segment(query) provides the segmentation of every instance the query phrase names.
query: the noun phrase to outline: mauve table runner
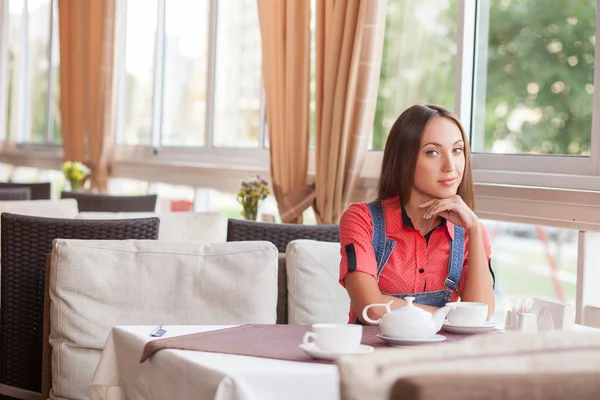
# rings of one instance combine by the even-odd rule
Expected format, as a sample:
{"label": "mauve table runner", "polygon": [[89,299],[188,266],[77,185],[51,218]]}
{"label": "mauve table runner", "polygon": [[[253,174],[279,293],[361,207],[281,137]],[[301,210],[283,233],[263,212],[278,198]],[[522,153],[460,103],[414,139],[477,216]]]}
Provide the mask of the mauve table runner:
{"label": "mauve table runner", "polygon": [[[299,347],[305,333],[311,330],[311,325],[261,324],[248,324],[224,329],[168,338],[154,340],[146,344],[140,362],[144,362],[156,352],[163,349],[174,349],[209,352],[240,355],[300,362],[327,363],[332,363],[331,361],[317,360],[302,351]],[[391,348],[376,336],[380,331],[378,326],[363,326],[362,344],[372,346],[376,348]],[[445,342],[461,340],[470,335],[462,335],[445,332],[440,332],[447,338]]]}

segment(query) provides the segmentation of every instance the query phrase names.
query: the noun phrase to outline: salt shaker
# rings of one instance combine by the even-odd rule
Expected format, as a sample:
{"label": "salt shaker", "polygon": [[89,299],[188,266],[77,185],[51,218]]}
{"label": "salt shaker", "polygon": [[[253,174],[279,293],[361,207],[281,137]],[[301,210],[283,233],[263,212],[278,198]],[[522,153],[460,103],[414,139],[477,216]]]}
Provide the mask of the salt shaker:
{"label": "salt shaker", "polygon": [[505,330],[513,330],[517,329],[517,320],[518,320],[517,316],[512,310],[508,310],[507,313],[505,321]]}

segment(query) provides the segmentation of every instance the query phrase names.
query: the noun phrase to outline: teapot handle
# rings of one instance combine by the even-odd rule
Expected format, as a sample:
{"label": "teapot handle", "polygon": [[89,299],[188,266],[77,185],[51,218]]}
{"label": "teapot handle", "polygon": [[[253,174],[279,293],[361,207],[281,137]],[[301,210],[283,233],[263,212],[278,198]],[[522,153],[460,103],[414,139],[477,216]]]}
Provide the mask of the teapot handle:
{"label": "teapot handle", "polygon": [[382,317],[378,318],[379,319],[374,320],[368,317],[367,313],[368,309],[377,306],[381,306],[386,308],[386,314],[391,312],[391,308],[390,307],[393,302],[393,300],[387,303],[381,303],[371,304],[367,306],[363,309],[362,315],[364,320],[372,324],[379,324],[379,321],[380,323]]}

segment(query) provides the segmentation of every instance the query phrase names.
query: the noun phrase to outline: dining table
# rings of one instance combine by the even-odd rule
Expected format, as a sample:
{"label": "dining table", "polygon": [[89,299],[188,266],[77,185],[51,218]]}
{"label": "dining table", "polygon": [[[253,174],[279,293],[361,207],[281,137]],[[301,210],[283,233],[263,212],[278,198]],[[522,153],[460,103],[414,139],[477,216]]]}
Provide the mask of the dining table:
{"label": "dining table", "polygon": [[[157,326],[118,326],[113,328],[105,345],[91,384],[92,396],[94,400],[174,399],[221,400],[320,399],[339,399],[339,377],[336,365],[331,363],[300,362],[232,354],[166,349],[159,351],[146,361],[140,362],[146,343],[159,338],[150,336]],[[231,328],[229,326],[170,326],[162,328],[167,332],[161,338],[166,338]]]}
{"label": "dining table", "polygon": [[[338,369],[334,361],[317,360],[298,350],[305,332],[310,330],[310,326],[289,325],[191,326],[161,326],[162,337],[154,337],[158,326],[117,326],[112,329],[103,350],[90,386],[93,400],[156,400],[160,399],[197,400],[267,400],[283,399],[290,400],[331,400],[340,398],[340,383]],[[376,337],[379,327],[364,327],[363,332],[363,343],[371,344],[376,352],[390,347]],[[441,332],[450,341],[461,340],[467,336]],[[574,331],[599,331],[596,329],[575,324]],[[502,325],[493,330],[495,334],[502,334]]]}

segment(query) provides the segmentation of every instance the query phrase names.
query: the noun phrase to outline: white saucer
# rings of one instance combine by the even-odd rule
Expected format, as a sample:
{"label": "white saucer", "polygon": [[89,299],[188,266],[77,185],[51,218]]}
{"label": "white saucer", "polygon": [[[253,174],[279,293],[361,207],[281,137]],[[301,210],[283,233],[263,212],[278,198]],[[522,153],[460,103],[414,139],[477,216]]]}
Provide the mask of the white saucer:
{"label": "white saucer", "polygon": [[422,344],[433,343],[442,341],[447,340],[445,336],[437,334],[431,337],[424,339],[404,339],[388,337],[380,334],[376,335],[378,337],[389,345],[394,346],[402,346]]}
{"label": "white saucer", "polygon": [[347,353],[326,352],[319,349],[312,343],[307,345],[305,344],[300,344],[299,348],[314,358],[318,359],[327,360],[334,360],[341,356],[350,355],[357,355],[372,353],[375,349],[371,346],[361,344],[355,351]]}
{"label": "white saucer", "polygon": [[488,332],[493,330],[496,328],[497,324],[489,321],[480,326],[465,326],[452,324],[447,321],[445,321],[443,325],[443,330],[453,333],[462,334],[476,334]]}

